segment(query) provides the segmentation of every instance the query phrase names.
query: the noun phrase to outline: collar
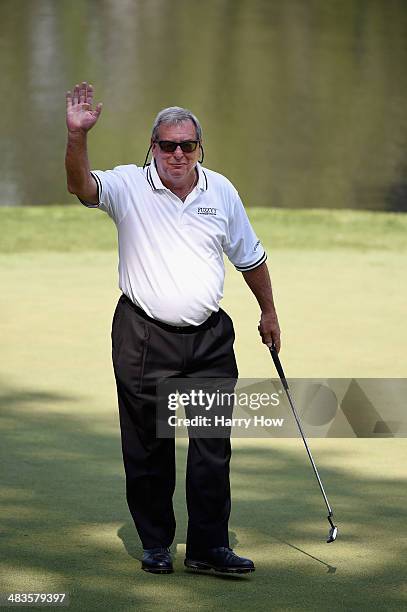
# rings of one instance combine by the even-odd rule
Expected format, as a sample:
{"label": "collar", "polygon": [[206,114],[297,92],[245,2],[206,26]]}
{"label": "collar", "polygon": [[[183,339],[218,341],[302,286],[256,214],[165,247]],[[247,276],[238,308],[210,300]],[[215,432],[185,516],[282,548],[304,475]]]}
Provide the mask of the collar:
{"label": "collar", "polygon": [[[165,190],[167,189],[163,184],[159,176],[156,166],[154,158],[153,157],[150,164],[146,166],[145,170],[144,170],[146,178],[153,190]],[[206,191],[208,188],[208,184],[207,175],[198,161],[196,166],[198,173],[198,181],[197,185],[202,191]]]}

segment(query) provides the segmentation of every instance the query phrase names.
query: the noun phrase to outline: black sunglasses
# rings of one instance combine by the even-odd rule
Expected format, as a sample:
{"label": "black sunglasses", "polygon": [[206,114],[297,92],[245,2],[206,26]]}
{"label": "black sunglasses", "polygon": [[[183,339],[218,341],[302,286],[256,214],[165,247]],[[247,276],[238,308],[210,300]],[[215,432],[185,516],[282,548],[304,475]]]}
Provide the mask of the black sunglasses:
{"label": "black sunglasses", "polygon": [[195,140],[188,140],[180,142],[177,142],[165,140],[157,141],[162,151],[168,153],[172,153],[176,150],[179,145],[184,153],[191,153],[196,150],[199,141]]}

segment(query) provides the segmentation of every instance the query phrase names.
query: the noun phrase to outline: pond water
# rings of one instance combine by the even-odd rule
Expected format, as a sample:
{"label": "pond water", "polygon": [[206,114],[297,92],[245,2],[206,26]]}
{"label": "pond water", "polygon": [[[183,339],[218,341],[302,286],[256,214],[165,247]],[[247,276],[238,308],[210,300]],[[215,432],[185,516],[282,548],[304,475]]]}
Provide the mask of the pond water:
{"label": "pond water", "polygon": [[0,115],[0,205],[66,204],[76,200],[66,192],[64,166],[65,130],[65,91],[84,79],[94,84],[96,101],[104,101],[103,114],[88,140],[92,168],[106,169],[124,163],[143,164],[154,117],[163,106],[178,105],[190,108],[199,118],[204,129],[205,165],[230,177],[247,206],[351,208],[407,211],[407,1],[398,0],[205,0],[0,0],[0,89],[2,104]]}

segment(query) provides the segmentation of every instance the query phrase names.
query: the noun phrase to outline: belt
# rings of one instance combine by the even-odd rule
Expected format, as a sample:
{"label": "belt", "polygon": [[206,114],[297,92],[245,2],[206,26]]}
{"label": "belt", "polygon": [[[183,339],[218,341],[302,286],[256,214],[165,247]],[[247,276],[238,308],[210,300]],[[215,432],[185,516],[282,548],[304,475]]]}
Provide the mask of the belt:
{"label": "belt", "polygon": [[144,310],[143,310],[132,302],[124,293],[118,301],[128,305],[141,317],[146,320],[169,332],[187,334],[194,333],[211,328],[218,323],[221,309],[211,314],[206,321],[199,325],[195,326],[176,326],[165,323],[155,319],[147,315]]}

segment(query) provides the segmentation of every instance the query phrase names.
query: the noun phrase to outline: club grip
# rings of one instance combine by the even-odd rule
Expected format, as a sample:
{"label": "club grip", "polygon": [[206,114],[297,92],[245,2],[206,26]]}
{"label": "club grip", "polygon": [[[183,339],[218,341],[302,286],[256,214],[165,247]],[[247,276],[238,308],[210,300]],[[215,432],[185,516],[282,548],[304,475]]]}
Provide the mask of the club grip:
{"label": "club grip", "polygon": [[282,366],[278,356],[278,354],[274,346],[274,345],[271,347],[269,347],[270,352],[276,369],[283,385],[286,390],[288,390],[288,385]]}

